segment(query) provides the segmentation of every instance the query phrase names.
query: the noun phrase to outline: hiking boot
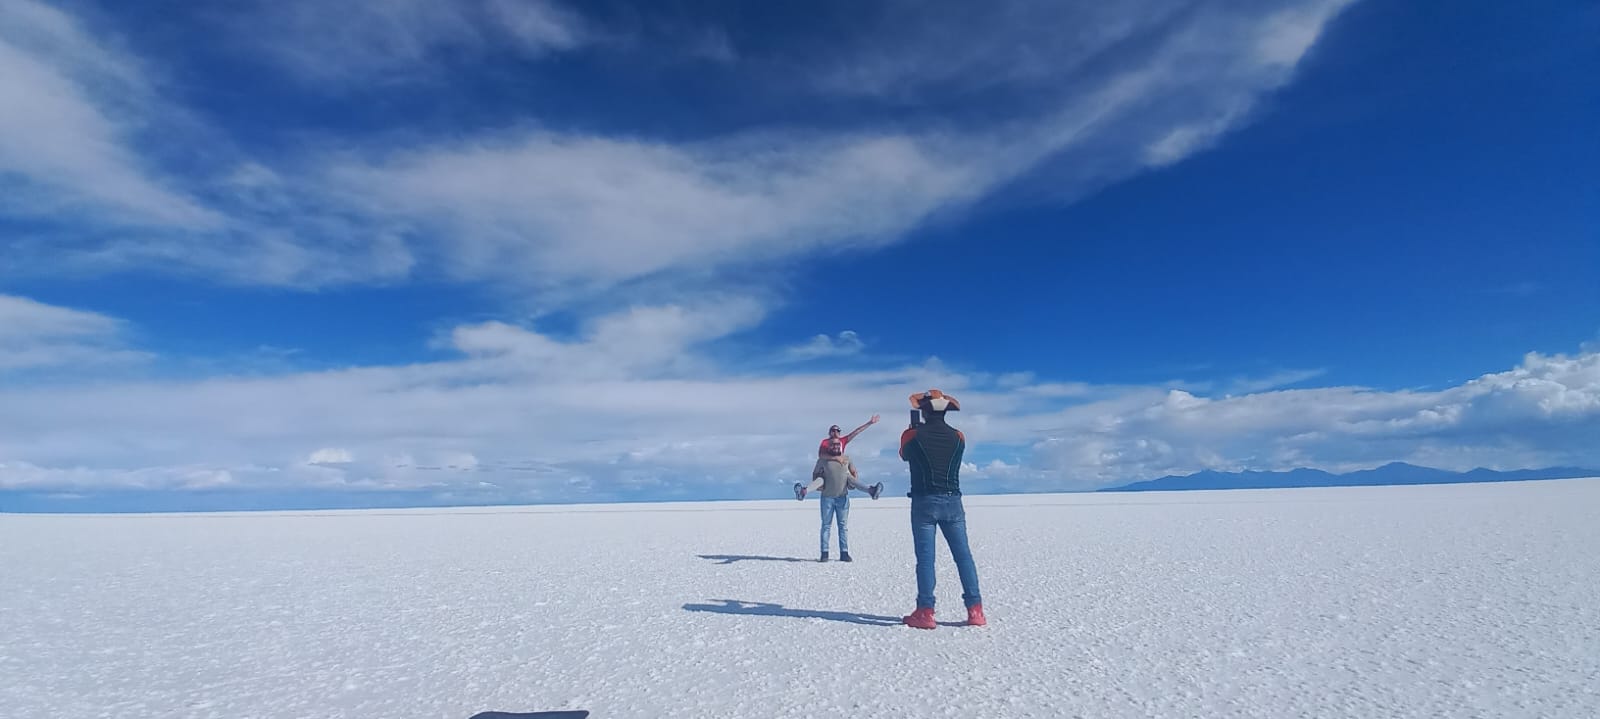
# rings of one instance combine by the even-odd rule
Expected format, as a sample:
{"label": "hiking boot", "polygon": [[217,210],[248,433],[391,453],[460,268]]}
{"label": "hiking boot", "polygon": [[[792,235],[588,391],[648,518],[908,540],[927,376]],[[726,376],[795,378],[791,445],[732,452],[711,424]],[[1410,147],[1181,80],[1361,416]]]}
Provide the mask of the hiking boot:
{"label": "hiking boot", "polygon": [[922,607],[916,609],[912,614],[903,617],[903,622],[907,625],[915,628],[926,629],[933,629],[938,626],[934,618],[934,610],[930,607]]}
{"label": "hiking boot", "polygon": [[986,626],[986,620],[983,609],[981,602],[967,608],[967,626]]}
{"label": "hiking boot", "polygon": [[829,561],[829,551],[822,551],[820,555],[819,562],[825,562]]}
{"label": "hiking boot", "polygon": [[849,562],[853,561],[850,554],[846,551],[841,551],[840,556],[840,561],[845,562]]}
{"label": "hiking boot", "polygon": [[796,482],[793,487],[796,500],[803,500],[807,492],[807,487],[798,482]]}
{"label": "hiking boot", "polygon": [[878,499],[884,487],[883,483],[881,481],[869,488],[869,496],[874,500]]}

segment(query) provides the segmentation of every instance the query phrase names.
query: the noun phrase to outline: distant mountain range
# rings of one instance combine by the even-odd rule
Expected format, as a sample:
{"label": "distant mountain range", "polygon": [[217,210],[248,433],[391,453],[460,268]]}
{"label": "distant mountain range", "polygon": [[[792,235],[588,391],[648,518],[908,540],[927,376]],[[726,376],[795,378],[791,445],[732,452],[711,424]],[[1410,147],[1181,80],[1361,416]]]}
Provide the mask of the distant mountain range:
{"label": "distant mountain range", "polygon": [[1377,468],[1341,474],[1334,474],[1314,469],[1297,469],[1280,472],[1251,471],[1228,473],[1208,470],[1185,476],[1171,476],[1098,490],[1109,492],[1202,490],[1434,484],[1491,482],[1600,477],[1600,471],[1567,467],[1498,471],[1480,468],[1465,472],[1456,472],[1395,462]]}

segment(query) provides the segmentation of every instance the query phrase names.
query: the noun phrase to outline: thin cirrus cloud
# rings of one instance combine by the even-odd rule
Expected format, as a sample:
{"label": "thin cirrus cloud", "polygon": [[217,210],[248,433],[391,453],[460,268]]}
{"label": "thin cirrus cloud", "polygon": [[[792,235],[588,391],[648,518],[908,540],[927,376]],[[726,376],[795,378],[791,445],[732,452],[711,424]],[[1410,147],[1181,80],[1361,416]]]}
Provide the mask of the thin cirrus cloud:
{"label": "thin cirrus cloud", "polygon": [[44,304],[24,297],[0,294],[0,375],[9,371],[73,367],[92,367],[141,361],[151,357],[148,353],[128,348],[125,341],[126,326],[121,321],[105,315]]}
{"label": "thin cirrus cloud", "polygon": [[458,2],[431,2],[427,0],[355,0],[334,5],[307,0],[246,3],[234,13],[215,21],[237,50],[266,61],[307,86],[340,91],[444,79],[449,56],[462,53],[479,59],[501,53],[529,59],[579,49],[594,40],[594,33],[578,14],[557,3],[510,0],[465,0]]}
{"label": "thin cirrus cloud", "polygon": [[1342,2],[1307,2],[1265,12],[1195,11],[1117,55],[1115,65],[1072,77],[1018,119],[963,127],[871,129],[821,133],[781,126],[687,142],[530,128],[401,148],[369,148],[328,165],[324,176],[331,189],[374,218],[392,221],[415,243],[426,247],[446,236],[449,246],[433,246],[448,273],[463,277],[510,277],[537,284],[592,282],[607,285],[704,265],[769,261],[826,250],[883,246],[930,221],[959,215],[1001,187],[1029,175],[1049,178],[1051,200],[1062,200],[1200,151],[1246,118],[1258,96],[1283,84]]}
{"label": "thin cirrus cloud", "polygon": [[[822,251],[866,250],[901,241],[919,227],[971,212],[987,200],[1060,202],[1202,150],[1248,119],[1259,98],[1284,84],[1345,0],[1300,0],[1225,7],[1174,2],[1072,9],[1023,2],[996,16],[994,32],[973,40],[996,53],[954,52],[947,61],[922,62],[945,51],[937,26],[966,14],[957,3],[876,11],[865,35],[836,27],[750,62],[740,81],[767,85],[803,66],[816,68],[794,90],[796,103],[823,102],[844,91],[872,97],[874,84],[905,88],[906,120],[867,107],[854,122],[811,128],[796,114],[736,129],[710,130],[690,139],[545,126],[536,115],[510,116],[498,128],[441,135],[333,134],[268,158],[233,147],[208,148],[235,168],[185,180],[210,187],[203,205],[164,179],[158,158],[141,154],[113,105],[128,96],[146,125],[182,113],[178,99],[149,82],[139,61],[95,47],[78,21],[29,0],[18,1],[28,19],[12,23],[0,60],[15,69],[0,118],[11,127],[0,162],[29,189],[33,208],[82,203],[164,224],[163,231],[129,234],[90,213],[70,242],[27,243],[21,264],[49,266],[70,254],[77,267],[101,271],[149,267],[199,273],[229,282],[310,287],[434,276],[567,293],[572,299],[632,282],[773,263]],[[560,5],[492,2],[441,5],[407,0],[341,8],[371,22],[323,23],[328,8],[305,2],[260,4],[243,14],[262,47],[246,47],[300,77],[318,68],[359,76],[450,71],[435,57],[461,45],[485,63],[515,49],[607,53],[577,9]],[[999,93],[1006,118],[940,114],[981,79],[985,91]],[[1083,43],[1007,43],[1053,25],[1083,38]],[[838,57],[880,80],[833,81]],[[371,92],[429,92],[405,83],[377,83]],[[64,37],[46,52],[16,37]],[[211,127],[195,141],[227,143],[225,130]]]}
{"label": "thin cirrus cloud", "polygon": [[133,57],[110,48],[69,15],[35,0],[12,0],[0,6],[0,199],[0,213],[53,219],[89,210],[88,220],[109,225],[193,230],[217,227],[221,218],[186,194],[141,155],[138,140],[148,135],[146,123],[159,113],[155,93]]}

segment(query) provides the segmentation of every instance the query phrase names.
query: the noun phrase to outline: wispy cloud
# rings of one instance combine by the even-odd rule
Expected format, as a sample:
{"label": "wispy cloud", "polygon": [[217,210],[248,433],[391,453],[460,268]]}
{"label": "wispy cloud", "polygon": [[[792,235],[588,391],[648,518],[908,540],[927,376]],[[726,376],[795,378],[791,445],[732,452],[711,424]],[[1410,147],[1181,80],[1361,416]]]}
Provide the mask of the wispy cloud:
{"label": "wispy cloud", "polygon": [[0,6],[0,213],[58,218],[71,215],[81,222],[85,209],[100,222],[191,229],[216,226],[219,217],[164,179],[140,154],[137,143],[156,101],[136,58],[116,51],[72,17],[34,0],[9,0]]}
{"label": "wispy cloud", "polygon": [[458,2],[435,2],[428,0],[353,0],[332,5],[312,0],[278,0],[249,3],[245,9],[219,21],[240,47],[269,60],[295,77],[312,85],[343,89],[366,83],[390,84],[399,82],[444,79],[452,54],[482,57],[504,52],[528,59],[570,50],[588,43],[591,32],[578,14],[555,2],[508,0],[466,0]]}
{"label": "wispy cloud", "polygon": [[[999,126],[817,133],[789,129],[752,132],[687,143],[527,129],[400,150],[377,148],[331,165],[326,175],[336,192],[379,221],[389,220],[459,277],[513,277],[538,284],[588,283],[603,286],[671,271],[772,261],[827,249],[875,247],[898,241],[917,226],[962,213],[997,188],[1028,175],[1049,176],[1051,199],[1066,200],[1152,166],[1167,165],[1209,145],[1219,134],[1243,121],[1257,96],[1284,83],[1326,19],[1344,2],[1307,3],[1286,20],[1283,11],[1260,14],[1194,13],[1091,76],[1074,78],[1047,103]],[[450,237],[449,245],[434,246],[437,237]]]}
{"label": "wispy cloud", "polygon": [[807,342],[787,348],[784,353],[786,359],[800,361],[831,357],[849,356],[859,354],[866,346],[855,331],[845,330],[833,336],[822,334],[816,335]]}
{"label": "wispy cloud", "polygon": [[1327,374],[1325,369],[1290,370],[1277,371],[1263,376],[1247,377],[1239,377],[1227,383],[1226,391],[1231,394],[1246,394],[1275,389],[1304,382]]}
{"label": "wispy cloud", "polygon": [[994,3],[981,7],[959,2],[914,2],[898,0],[875,5],[875,12],[856,14],[848,31],[830,33],[828,51],[806,59],[812,64],[796,67],[796,76],[809,79],[821,90],[861,98],[881,98],[901,103],[938,104],[953,95],[1041,90],[1057,96],[1082,77],[1088,65],[1131,41],[1163,34],[1192,12],[1191,4],[1166,0],[1138,0],[1115,4],[1018,1]]}
{"label": "wispy cloud", "polygon": [[101,314],[48,305],[26,298],[0,294],[0,371],[71,366],[88,366],[139,361],[149,358],[149,354],[127,348],[122,340],[126,329],[121,321]]}
{"label": "wispy cloud", "polygon": [[540,284],[580,281],[610,284],[676,268],[768,260],[846,243],[884,244],[945,203],[971,195],[978,187],[967,168],[945,162],[946,152],[917,139],[896,136],[747,138],[689,145],[534,132],[395,154],[372,162],[341,164],[330,169],[331,183],[372,217],[397,219],[417,228],[415,242],[450,237],[448,244],[434,247],[457,277],[514,277]]}
{"label": "wispy cloud", "polygon": [[[968,13],[958,4],[891,6],[866,30],[876,43],[846,31],[748,63],[756,74],[803,65],[831,72],[817,57],[841,58],[915,94],[912,112],[892,121],[873,108],[819,130],[792,118],[685,139],[547,127],[535,116],[510,118],[501,129],[451,134],[325,138],[273,158],[238,157],[236,170],[190,179],[207,187],[207,208],[154,180],[107,110],[122,96],[137,97],[136,107],[159,103],[134,60],[104,55],[71,18],[22,0],[34,12],[7,37],[14,99],[0,114],[17,132],[4,133],[0,158],[29,183],[31,208],[87,197],[182,229],[134,235],[88,224],[68,243],[33,242],[19,255],[28,266],[67,262],[79,270],[110,271],[132,267],[198,272],[232,282],[309,286],[445,277],[582,297],[632,282],[673,277],[699,284],[710,271],[760,268],[816,252],[863,250],[901,241],[914,229],[964,214],[1006,187],[1005,202],[1065,201],[1152,167],[1179,161],[1245,121],[1259,97],[1282,85],[1345,0],[1288,0],[1244,7],[1161,2],[1061,10],[1050,4],[1017,4],[985,21],[995,33],[966,33],[973,43],[945,44],[943,32]],[[253,41],[308,79],[337,84],[452,70],[436,58],[463,50],[488,56],[580,48],[596,33],[572,7],[497,0],[443,5],[412,0],[369,1],[329,8],[298,0],[253,6],[235,19]],[[1006,96],[1004,117],[941,112],[962,106],[976,81]],[[44,53],[13,38],[48,36],[70,51]],[[829,106],[826,88],[795,99]],[[375,82],[372,92],[417,92]],[[1061,42],[1060,31],[1084,42]]]}
{"label": "wispy cloud", "polygon": [[[1146,30],[1140,43],[1117,51],[1114,63],[1059,75],[1044,100],[1002,124],[898,129],[821,133],[773,129],[687,143],[529,129],[399,151],[381,151],[331,167],[332,182],[365,199],[364,211],[406,223],[415,242],[448,235],[452,245],[437,249],[458,275],[483,276],[506,272],[537,281],[610,283],[679,269],[775,260],[825,249],[874,247],[897,241],[912,229],[945,216],[956,216],[998,188],[1027,175],[1048,176],[1053,200],[1069,199],[1149,167],[1169,164],[1203,148],[1247,118],[1256,97],[1285,83],[1323,25],[1345,1],[1289,3],[1258,13],[1212,9],[1180,12]],[[1102,18],[1108,35],[1132,32],[1123,14]],[[912,48],[912,58],[934,48]]]}

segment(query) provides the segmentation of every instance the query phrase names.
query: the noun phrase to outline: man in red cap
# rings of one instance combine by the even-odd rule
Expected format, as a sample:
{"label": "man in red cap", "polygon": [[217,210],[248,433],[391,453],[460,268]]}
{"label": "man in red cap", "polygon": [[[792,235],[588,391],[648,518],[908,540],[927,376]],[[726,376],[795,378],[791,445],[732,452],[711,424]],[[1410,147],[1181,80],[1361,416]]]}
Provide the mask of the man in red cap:
{"label": "man in red cap", "polygon": [[[831,443],[826,456],[817,459],[813,469],[810,485],[795,484],[796,498],[802,501],[808,493],[823,487],[831,470],[840,470],[832,465],[839,464],[848,475],[842,477],[846,482],[846,489],[866,492],[876,501],[884,487],[881,481],[874,485],[860,484],[858,472],[849,457],[843,453],[842,446],[837,443]],[[837,496],[827,494],[823,496]]]}
{"label": "man in red cap", "polygon": [[867,423],[858,427],[847,435],[840,436],[841,428],[837,425],[832,425],[828,431],[828,437],[823,439],[819,444],[818,457],[823,458],[831,455],[830,446],[836,443],[841,454],[845,451],[849,442],[866,429],[879,422],[881,416],[874,414]]}
{"label": "man in red cap", "polygon": [[906,429],[901,438],[900,457],[908,463],[910,475],[911,519],[916,565],[917,596],[915,612],[903,618],[904,623],[915,628],[932,629],[938,627],[934,617],[936,573],[935,560],[936,534],[942,532],[955,563],[963,590],[962,597],[967,610],[967,625],[982,626],[986,624],[975,564],[968,542],[964,508],[959,483],[959,472],[965,449],[964,433],[946,423],[945,412],[960,410],[960,402],[936,389],[910,395],[911,406],[921,412],[923,423]]}
{"label": "man in red cap", "polygon": [[[868,422],[858,427],[848,434],[841,436],[841,428],[837,425],[832,425],[828,431],[828,436],[820,441],[817,455],[818,460],[814,467],[813,479],[820,477],[824,461],[844,455],[848,443],[866,429],[880,421],[880,416],[875,414],[870,418]],[[797,500],[803,499],[808,489],[806,485],[796,481],[793,488],[795,496]],[[867,487],[859,487],[865,492]],[[859,488],[852,484],[851,489]],[[815,485],[809,489],[816,489]]]}

